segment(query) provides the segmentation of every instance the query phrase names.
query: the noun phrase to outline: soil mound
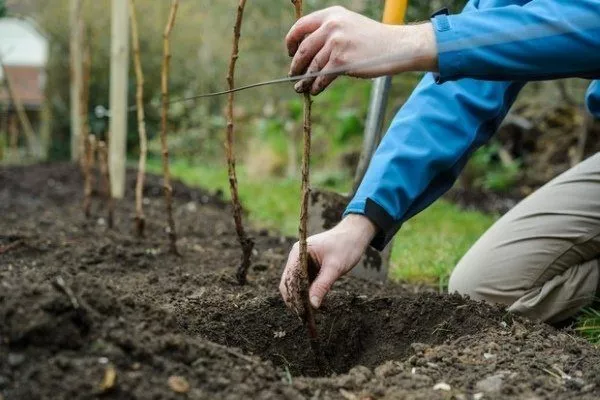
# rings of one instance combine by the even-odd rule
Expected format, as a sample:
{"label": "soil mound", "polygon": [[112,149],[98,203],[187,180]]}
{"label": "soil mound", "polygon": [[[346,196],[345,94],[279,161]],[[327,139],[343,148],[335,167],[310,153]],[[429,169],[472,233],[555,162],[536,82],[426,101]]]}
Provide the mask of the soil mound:
{"label": "soil mound", "polygon": [[[160,178],[151,176],[146,190],[147,238],[133,238],[133,194],[117,204],[115,229],[109,230],[103,220],[105,210],[100,197],[94,199],[93,218],[85,221],[81,208],[81,179],[76,167],[64,163],[0,169],[0,386],[0,399],[218,399],[381,399],[509,399],[592,399],[600,397],[600,351],[571,333],[509,315],[503,309],[402,284],[378,285],[348,278],[338,284],[317,317],[327,371],[313,358],[303,325],[286,310],[277,293],[279,274],[293,240],[267,232],[251,232],[257,243],[247,287],[237,286],[234,275],[240,255],[228,207],[217,195],[175,184],[175,214],[183,257],[168,255]],[[133,188],[133,170],[127,184]]]}

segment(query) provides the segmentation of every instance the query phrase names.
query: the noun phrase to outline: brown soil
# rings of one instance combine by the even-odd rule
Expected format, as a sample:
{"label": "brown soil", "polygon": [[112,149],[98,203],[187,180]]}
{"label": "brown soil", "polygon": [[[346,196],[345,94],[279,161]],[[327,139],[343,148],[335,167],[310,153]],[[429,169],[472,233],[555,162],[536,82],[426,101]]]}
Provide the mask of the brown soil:
{"label": "brown soil", "polygon": [[[600,397],[600,351],[573,334],[509,315],[502,309],[405,285],[377,285],[350,279],[341,281],[317,316],[324,356],[332,371],[322,377],[323,366],[315,363],[305,331],[300,322],[286,310],[276,291],[280,272],[292,240],[268,231],[252,232],[257,242],[247,287],[236,285],[235,274],[240,253],[228,208],[219,197],[175,183],[175,212],[182,258],[168,254],[160,179],[150,175],[146,191],[147,239],[134,238],[133,172],[128,179],[130,197],[116,205],[116,229],[107,229],[101,199],[94,198],[93,220],[83,220],[80,173],[71,165],[55,164],[0,169],[0,318],[0,399],[217,399],[305,399],[451,399],[538,399],[553,398],[592,399]],[[182,376],[190,385],[178,381],[171,376]],[[110,371],[116,372],[116,381],[110,382]]]}

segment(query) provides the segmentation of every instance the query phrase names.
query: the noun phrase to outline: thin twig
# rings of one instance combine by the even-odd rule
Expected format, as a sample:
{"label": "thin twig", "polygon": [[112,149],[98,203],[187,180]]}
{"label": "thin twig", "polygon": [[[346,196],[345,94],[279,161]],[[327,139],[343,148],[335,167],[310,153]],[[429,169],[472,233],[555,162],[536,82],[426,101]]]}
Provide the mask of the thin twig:
{"label": "thin twig", "polygon": [[114,223],[114,205],[112,195],[110,177],[110,173],[108,163],[108,151],[107,146],[105,141],[99,141],[98,146],[98,154],[100,170],[101,175],[103,179],[104,197],[107,205],[108,215],[108,227],[112,230]]}
{"label": "thin twig", "polygon": [[70,287],[66,283],[64,279],[60,276],[57,276],[54,281],[54,285],[57,289],[65,294],[68,298],[74,310],[80,310],[80,304]]}
{"label": "thin twig", "polygon": [[7,245],[0,247],[0,255],[3,254],[7,253],[12,250],[18,247],[23,244],[24,244],[24,241],[22,240],[17,240]]}
{"label": "thin twig", "polygon": [[169,101],[168,81],[169,75],[169,67],[171,55],[170,48],[170,35],[174,26],[179,0],[172,0],[168,21],[163,34],[163,59],[161,75],[162,108],[161,121],[161,138],[162,156],[164,176],[164,188],[168,225],[168,232],[170,243],[170,251],[175,254],[179,254],[176,246],[177,238],[173,216],[172,205],[172,188],[170,180],[169,154],[167,140],[167,117]]}
{"label": "thin twig", "polygon": [[[302,192],[299,233],[299,259],[301,267],[301,278],[306,283],[302,285],[301,295],[304,306],[304,317],[312,349],[319,365],[325,371],[329,369],[321,352],[320,342],[313,309],[309,299],[309,291],[310,285],[309,272],[312,262],[308,253],[307,241],[308,205],[310,190],[310,166],[311,144],[311,136],[312,128],[311,124],[312,102],[311,97],[309,93],[304,93],[304,102],[303,135],[302,180],[301,188]],[[296,13],[296,19],[302,18],[303,13],[303,0],[292,0]]]}
{"label": "thin twig", "polygon": [[83,156],[81,157],[83,166],[84,180],[84,201],[83,205],[85,218],[90,218],[91,216],[92,191],[94,185],[93,180],[93,171],[95,164],[96,144],[95,135],[88,135],[84,140],[84,149]]}
{"label": "thin twig", "polygon": [[140,47],[136,13],[135,0],[130,0],[130,12],[132,41],[137,87],[136,94],[137,114],[140,149],[136,187],[135,193],[136,223],[136,232],[139,237],[144,237],[145,219],[143,208],[143,193],[147,152],[147,140],[144,107],[143,109],[144,78],[140,56]]}
{"label": "thin twig", "polygon": [[[243,224],[242,209],[239,198],[234,149],[234,94],[230,93],[228,97],[227,116],[227,135],[225,144],[228,167],[228,172],[234,220],[238,239],[242,249],[242,257],[236,275],[239,284],[244,285],[247,280],[247,274],[250,264],[250,259],[254,245],[253,240],[247,236]],[[233,90],[235,82],[235,69],[236,63],[239,57],[239,42],[246,0],[240,0],[239,2],[234,30],[233,43],[227,78],[228,88]]]}

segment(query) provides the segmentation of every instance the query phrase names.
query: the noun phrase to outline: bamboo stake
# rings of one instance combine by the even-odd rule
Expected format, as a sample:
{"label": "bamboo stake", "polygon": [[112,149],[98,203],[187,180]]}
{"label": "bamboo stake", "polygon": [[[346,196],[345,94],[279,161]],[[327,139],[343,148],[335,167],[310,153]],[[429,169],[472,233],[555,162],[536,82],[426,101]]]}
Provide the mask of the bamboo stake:
{"label": "bamboo stake", "polygon": [[108,149],[105,141],[99,141],[98,146],[98,154],[100,171],[103,181],[103,187],[104,197],[107,205],[108,215],[108,227],[112,230],[114,223],[114,206],[111,188],[111,182],[109,166],[108,161]]}
{"label": "bamboo stake", "polygon": [[[304,102],[303,135],[302,180],[301,188],[302,192],[299,232],[299,259],[301,267],[301,288],[300,292],[304,306],[304,321],[307,327],[309,337],[312,349],[318,361],[323,361],[321,366],[324,370],[328,369],[323,357],[321,353],[318,330],[317,329],[312,306],[309,300],[309,264],[313,264],[308,253],[307,242],[308,205],[310,190],[310,165],[311,143],[311,132],[312,128],[311,123],[312,101],[309,93],[304,93]],[[292,0],[295,10],[297,19],[301,18],[303,14],[303,0]]]}
{"label": "bamboo stake", "polygon": [[[247,281],[247,274],[250,264],[250,260],[254,243],[252,239],[247,236],[243,224],[242,209],[239,198],[236,171],[234,148],[234,93],[228,94],[227,119],[227,134],[225,144],[230,188],[233,213],[237,236],[242,249],[242,258],[236,274],[237,279],[240,285],[244,285]],[[235,68],[239,55],[239,41],[241,34],[242,23],[246,0],[240,0],[237,10],[237,15],[234,29],[233,46],[229,66],[227,80],[229,89],[233,89],[235,84]]]}
{"label": "bamboo stake", "polygon": [[85,218],[91,218],[91,213],[92,194],[93,186],[93,169],[95,164],[96,144],[95,135],[88,135],[84,142],[84,152],[82,153],[84,180],[84,201],[83,205]]}
{"label": "bamboo stake", "polygon": [[140,50],[136,11],[135,0],[129,0],[130,7],[131,29],[137,87],[136,93],[137,113],[139,138],[140,144],[140,153],[135,195],[136,218],[135,216],[137,236],[144,237],[145,221],[145,216],[143,210],[143,193],[147,152],[147,140],[145,120],[145,114],[143,104],[144,82],[144,78],[140,56]]}
{"label": "bamboo stake", "polygon": [[[89,120],[88,116],[89,100],[89,89],[90,83],[92,62],[90,44],[90,36],[88,31],[83,50],[82,65],[82,80],[79,95],[80,106],[79,109],[80,113],[79,122],[79,142],[80,166],[83,172],[88,168],[85,164],[87,160],[86,152],[88,144],[87,141],[89,138]],[[86,31],[83,19],[82,17],[79,22],[79,31],[83,38],[83,33]],[[80,41],[84,40],[82,37]]]}
{"label": "bamboo stake", "polygon": [[[84,200],[83,204],[84,214],[86,218],[91,218],[91,199],[93,184],[93,179],[92,175],[96,144],[95,140],[95,136],[89,134],[89,121],[88,117],[89,95],[89,90],[92,60],[91,61],[90,40],[88,35],[84,48],[82,67],[83,77],[79,95],[80,107],[79,106],[80,115],[79,120],[80,124],[79,131],[79,142],[80,140],[79,159],[80,167],[84,177]],[[79,22],[80,32],[85,32],[82,18]]]}
{"label": "bamboo stake", "polygon": [[170,47],[170,35],[174,26],[179,0],[172,0],[169,18],[163,34],[163,59],[161,75],[162,108],[161,121],[161,138],[162,156],[164,176],[164,188],[168,225],[168,232],[170,243],[170,251],[175,254],[179,254],[176,246],[177,238],[173,216],[172,207],[172,188],[170,181],[169,154],[167,140],[167,116],[169,101],[168,81],[169,73],[169,65],[171,56]]}

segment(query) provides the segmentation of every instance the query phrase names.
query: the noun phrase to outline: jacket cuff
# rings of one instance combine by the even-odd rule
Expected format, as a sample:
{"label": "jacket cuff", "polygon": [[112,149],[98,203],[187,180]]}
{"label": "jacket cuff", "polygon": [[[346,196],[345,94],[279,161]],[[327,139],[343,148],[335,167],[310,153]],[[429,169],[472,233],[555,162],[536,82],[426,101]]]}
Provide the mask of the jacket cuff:
{"label": "jacket cuff", "polygon": [[363,215],[369,219],[377,228],[377,232],[370,245],[378,251],[382,251],[392,239],[401,226],[401,222],[397,221],[382,207],[377,203],[369,198],[367,198],[365,202],[355,203],[351,203],[345,211],[344,216],[351,214],[358,214]]}
{"label": "jacket cuff", "polygon": [[460,50],[456,45],[460,40],[460,35],[455,26],[455,16],[449,16],[447,10],[442,11],[444,12],[439,12],[432,16],[431,20],[434,30],[438,52],[438,64],[439,72],[434,74],[434,78],[436,83],[440,84],[450,80],[454,80],[461,75],[462,67],[462,62],[464,50]]}

